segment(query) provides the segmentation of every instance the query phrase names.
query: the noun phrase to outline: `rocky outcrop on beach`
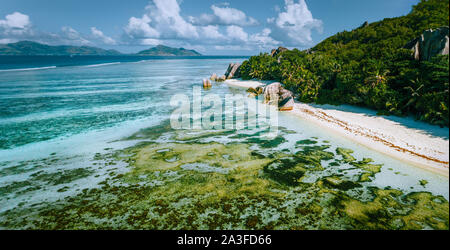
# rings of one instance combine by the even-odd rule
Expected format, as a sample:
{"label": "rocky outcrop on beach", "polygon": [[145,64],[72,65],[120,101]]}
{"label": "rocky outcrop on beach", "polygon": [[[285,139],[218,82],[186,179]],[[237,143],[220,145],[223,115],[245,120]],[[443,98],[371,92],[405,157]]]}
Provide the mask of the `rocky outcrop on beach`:
{"label": "rocky outcrop on beach", "polygon": [[225,74],[226,79],[240,78],[240,70],[241,64],[237,63],[230,63],[227,70]]}
{"label": "rocky outcrop on beach", "polygon": [[277,105],[281,112],[282,111],[288,111],[293,109],[294,103],[294,94],[290,91],[282,87],[281,83],[277,82],[275,82],[265,87],[263,92],[264,96],[264,103],[270,104],[273,105]]}
{"label": "rocky outcrop on beach", "polygon": [[218,82],[223,82],[229,79],[238,78],[240,77],[240,70],[241,64],[237,63],[230,63],[224,75],[218,77],[216,73],[212,74],[210,78],[210,80]]}
{"label": "rocky outcrop on beach", "polygon": [[409,49],[413,51],[413,55],[415,60],[428,61],[433,57],[437,55],[449,55],[449,27],[442,27],[434,30],[432,29],[426,30],[422,35],[415,39],[409,42],[404,48]]}
{"label": "rocky outcrop on beach", "polygon": [[294,100],[294,94],[290,91],[284,88],[279,82],[275,82],[263,88],[262,87],[250,88],[247,91],[250,97],[254,97],[258,96],[262,94],[264,95],[264,103],[271,105],[277,105],[280,111],[289,111],[293,109],[295,103]]}
{"label": "rocky outcrop on beach", "polygon": [[256,97],[262,94],[264,90],[262,87],[258,87],[254,88],[250,87],[247,91],[248,94],[249,92],[249,97]]}

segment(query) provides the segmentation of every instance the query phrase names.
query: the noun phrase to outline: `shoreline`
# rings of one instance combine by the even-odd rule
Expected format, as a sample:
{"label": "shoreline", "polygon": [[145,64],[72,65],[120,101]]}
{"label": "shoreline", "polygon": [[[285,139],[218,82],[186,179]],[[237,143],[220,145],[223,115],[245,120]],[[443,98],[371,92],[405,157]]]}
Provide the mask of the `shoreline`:
{"label": "shoreline", "polygon": [[[412,118],[377,116],[376,111],[347,105],[334,106],[330,105],[322,105],[308,104],[296,102],[293,110],[288,112],[296,116],[314,123],[323,128],[336,133],[361,145],[376,151],[408,163],[415,166],[444,176],[449,178],[449,142],[448,129],[413,120]],[[224,81],[228,86],[233,87],[247,88],[260,86],[266,84],[266,82],[258,81],[246,81],[235,79]]]}

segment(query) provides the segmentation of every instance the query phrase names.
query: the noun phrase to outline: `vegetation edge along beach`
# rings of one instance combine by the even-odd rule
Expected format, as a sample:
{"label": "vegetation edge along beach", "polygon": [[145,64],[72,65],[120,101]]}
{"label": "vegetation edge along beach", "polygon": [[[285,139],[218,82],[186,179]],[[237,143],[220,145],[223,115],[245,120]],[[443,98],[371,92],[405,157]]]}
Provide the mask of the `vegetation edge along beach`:
{"label": "vegetation edge along beach", "polygon": [[[365,23],[360,27],[351,31],[344,31],[326,39],[311,49],[301,51],[297,49],[289,50],[283,48],[256,56],[244,61],[240,69],[240,76],[244,79],[275,80],[283,83],[287,88],[295,93],[297,100],[307,103],[332,104],[347,104],[366,107],[376,110],[381,114],[402,116],[413,115],[416,119],[441,126],[449,127],[449,71],[448,38],[446,55],[433,54],[425,55],[419,60],[415,60],[408,45],[428,30],[435,30],[445,42],[445,36],[448,37],[449,9],[448,1],[428,0],[417,4],[408,15],[395,18],[387,18],[379,22]],[[434,37],[428,39],[440,39]]]}

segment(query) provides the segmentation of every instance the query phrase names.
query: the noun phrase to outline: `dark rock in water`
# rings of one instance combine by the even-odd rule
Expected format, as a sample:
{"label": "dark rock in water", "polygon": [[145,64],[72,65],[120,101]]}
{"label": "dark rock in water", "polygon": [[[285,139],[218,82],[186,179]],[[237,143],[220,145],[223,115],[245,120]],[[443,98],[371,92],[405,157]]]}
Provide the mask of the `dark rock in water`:
{"label": "dark rock in water", "polygon": [[433,57],[437,55],[449,55],[449,27],[441,27],[434,30],[432,29],[427,30],[419,37],[411,41],[403,47],[409,49],[413,51],[413,55],[415,60],[428,61]]}
{"label": "dark rock in water", "polygon": [[282,52],[287,51],[288,51],[288,49],[284,47],[280,47],[276,49],[274,49],[271,51],[271,55],[272,57],[276,57],[282,53]]}
{"label": "dark rock in water", "polygon": [[217,81],[218,77],[216,73],[215,73],[211,75],[210,80],[215,81]]}
{"label": "dark rock in water", "polygon": [[240,77],[240,66],[242,66],[238,63],[230,63],[227,70],[225,74],[226,79],[229,79],[236,78]]}
{"label": "dark rock in water", "polygon": [[207,89],[212,87],[212,85],[210,81],[211,80],[205,79],[203,79],[203,88]]}

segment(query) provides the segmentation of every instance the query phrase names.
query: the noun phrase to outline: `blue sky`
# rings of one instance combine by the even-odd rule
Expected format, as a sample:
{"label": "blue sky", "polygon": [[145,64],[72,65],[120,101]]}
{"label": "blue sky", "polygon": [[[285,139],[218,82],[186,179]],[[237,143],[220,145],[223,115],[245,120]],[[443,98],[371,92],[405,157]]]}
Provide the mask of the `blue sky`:
{"label": "blue sky", "polygon": [[0,0],[0,43],[7,43],[22,40],[31,40],[53,45],[62,44],[85,45],[116,49],[125,53],[135,52],[160,44],[197,50],[203,54],[214,55],[249,55],[268,51],[272,48],[281,46],[305,49],[313,46],[329,36],[341,31],[354,29],[366,21],[373,22],[389,17],[406,15],[419,0],[239,0],[126,0],[92,0],[88,1],[78,0]]}

